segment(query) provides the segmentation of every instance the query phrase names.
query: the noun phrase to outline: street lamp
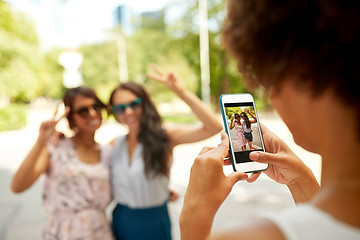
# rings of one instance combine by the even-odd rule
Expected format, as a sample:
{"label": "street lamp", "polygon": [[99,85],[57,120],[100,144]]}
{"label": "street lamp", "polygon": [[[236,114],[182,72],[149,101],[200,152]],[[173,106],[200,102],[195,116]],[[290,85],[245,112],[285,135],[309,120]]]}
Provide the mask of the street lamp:
{"label": "street lamp", "polygon": [[116,41],[117,46],[118,66],[119,77],[119,81],[123,83],[128,81],[129,80],[128,75],[127,58],[126,49],[126,40],[123,34],[120,33],[116,31],[107,30],[103,30],[109,38],[111,38]]}
{"label": "street lamp", "polygon": [[209,48],[208,29],[208,25],[207,4],[207,0],[199,0],[199,15],[200,37],[200,57],[201,79],[201,89],[202,99],[206,104],[210,105],[210,79],[209,56]]}

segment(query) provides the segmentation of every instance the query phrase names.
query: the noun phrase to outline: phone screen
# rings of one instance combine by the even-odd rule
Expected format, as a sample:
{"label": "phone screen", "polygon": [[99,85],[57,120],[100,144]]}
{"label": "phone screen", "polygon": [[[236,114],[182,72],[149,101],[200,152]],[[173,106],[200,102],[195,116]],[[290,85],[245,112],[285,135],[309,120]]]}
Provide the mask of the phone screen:
{"label": "phone screen", "polygon": [[228,127],[228,132],[232,149],[234,153],[235,161],[237,163],[253,162],[249,159],[249,155],[251,151],[264,151],[264,149],[259,122],[253,102],[242,102],[236,103],[224,103],[225,110],[226,120]]}

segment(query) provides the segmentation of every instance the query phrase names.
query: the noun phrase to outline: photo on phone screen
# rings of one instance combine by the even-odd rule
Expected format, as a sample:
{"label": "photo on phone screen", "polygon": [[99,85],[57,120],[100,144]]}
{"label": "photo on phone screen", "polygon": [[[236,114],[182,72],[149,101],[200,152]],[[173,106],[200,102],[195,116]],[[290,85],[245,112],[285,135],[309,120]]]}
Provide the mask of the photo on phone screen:
{"label": "photo on phone screen", "polygon": [[234,152],[236,163],[251,162],[249,155],[251,151],[265,151],[262,143],[262,139],[260,135],[260,130],[258,121],[254,107],[253,102],[240,102],[238,103],[224,103],[226,117],[226,121],[228,126],[228,132],[232,148]]}
{"label": "photo on phone screen", "polygon": [[255,106],[254,99],[250,93],[239,93],[237,94],[222,94],[220,97],[220,105],[225,129],[229,137],[229,150],[234,172],[235,171],[249,172],[255,172],[267,170],[268,164],[255,162],[249,159],[249,154],[253,151],[265,151],[262,135],[256,108]]}

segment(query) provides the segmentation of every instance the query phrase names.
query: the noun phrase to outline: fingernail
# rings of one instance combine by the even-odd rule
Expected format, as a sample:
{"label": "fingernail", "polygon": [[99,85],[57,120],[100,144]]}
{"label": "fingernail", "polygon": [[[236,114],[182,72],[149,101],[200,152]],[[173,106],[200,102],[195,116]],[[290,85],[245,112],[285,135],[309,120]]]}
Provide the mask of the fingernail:
{"label": "fingernail", "polygon": [[249,156],[251,160],[258,160],[259,158],[259,152],[255,151],[256,152],[251,152]]}

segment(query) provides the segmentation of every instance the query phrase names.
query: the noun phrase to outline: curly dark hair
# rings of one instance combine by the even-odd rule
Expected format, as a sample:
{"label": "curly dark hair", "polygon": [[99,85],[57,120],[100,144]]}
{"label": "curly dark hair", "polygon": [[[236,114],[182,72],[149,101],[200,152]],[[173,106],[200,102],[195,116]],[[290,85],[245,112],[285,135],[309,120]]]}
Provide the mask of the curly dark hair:
{"label": "curly dark hair", "polygon": [[238,67],[248,81],[250,87],[261,85],[267,89],[271,87],[279,88],[284,81],[291,79],[297,87],[311,92],[315,97],[327,89],[332,89],[336,96],[346,104],[354,108],[357,114],[360,123],[360,95],[359,91],[360,71],[360,61],[356,60],[360,54],[360,49],[358,45],[360,41],[360,1],[336,0],[303,0],[299,1],[273,0],[228,0],[228,17],[224,25],[222,35],[225,46],[234,56],[238,63]]}
{"label": "curly dark hair", "polygon": [[113,103],[113,99],[114,95],[118,90],[122,89],[127,90],[131,92],[142,99],[142,107],[143,111],[141,120],[140,121],[140,130],[138,136],[138,140],[143,146],[143,156],[145,164],[145,171],[148,177],[151,173],[169,175],[169,169],[167,164],[167,160],[169,156],[170,150],[170,141],[168,136],[163,126],[162,119],[157,110],[155,106],[151,100],[149,95],[141,85],[131,82],[121,84],[116,88],[115,88],[111,94],[109,103],[112,107]]}

